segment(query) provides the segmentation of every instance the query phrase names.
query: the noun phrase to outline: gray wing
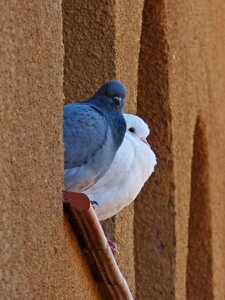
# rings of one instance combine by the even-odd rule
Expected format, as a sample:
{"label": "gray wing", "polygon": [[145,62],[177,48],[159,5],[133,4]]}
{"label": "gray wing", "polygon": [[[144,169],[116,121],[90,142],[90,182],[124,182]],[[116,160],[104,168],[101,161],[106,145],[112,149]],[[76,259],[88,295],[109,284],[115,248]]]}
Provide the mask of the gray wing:
{"label": "gray wing", "polygon": [[64,126],[63,130],[64,138],[64,169],[75,168],[87,163],[90,159],[102,146],[106,140],[108,127],[108,123],[104,116],[103,116],[87,104],[72,103],[64,106]]}

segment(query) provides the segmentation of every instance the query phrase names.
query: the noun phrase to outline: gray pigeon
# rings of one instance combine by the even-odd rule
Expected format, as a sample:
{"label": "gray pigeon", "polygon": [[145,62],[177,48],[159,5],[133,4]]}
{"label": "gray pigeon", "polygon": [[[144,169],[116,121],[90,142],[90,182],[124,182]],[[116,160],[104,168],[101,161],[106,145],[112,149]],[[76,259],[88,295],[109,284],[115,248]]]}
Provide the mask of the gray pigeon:
{"label": "gray pigeon", "polygon": [[122,113],[124,106],[124,99],[126,95],[126,87],[115,79],[104,84],[92,98],[80,103],[72,103],[64,106],[64,125],[63,130],[64,136],[64,182],[65,190],[73,192],[81,192],[88,188],[98,181],[106,172],[109,168],[114,158],[116,153],[124,138],[126,130],[126,123]]}

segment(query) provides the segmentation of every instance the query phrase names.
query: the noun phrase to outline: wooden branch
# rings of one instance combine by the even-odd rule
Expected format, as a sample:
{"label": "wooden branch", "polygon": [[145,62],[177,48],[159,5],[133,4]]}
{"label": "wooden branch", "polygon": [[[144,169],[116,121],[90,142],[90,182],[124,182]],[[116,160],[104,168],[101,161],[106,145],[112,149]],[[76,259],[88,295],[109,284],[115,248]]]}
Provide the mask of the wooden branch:
{"label": "wooden branch", "polygon": [[126,281],[123,276],[116,262],[102,228],[100,223],[90,203],[90,201],[86,195],[78,193],[64,192],[64,200],[65,198],[64,208],[74,232],[79,242],[94,278],[99,286],[100,291],[104,299],[111,299],[132,300],[133,298]]}

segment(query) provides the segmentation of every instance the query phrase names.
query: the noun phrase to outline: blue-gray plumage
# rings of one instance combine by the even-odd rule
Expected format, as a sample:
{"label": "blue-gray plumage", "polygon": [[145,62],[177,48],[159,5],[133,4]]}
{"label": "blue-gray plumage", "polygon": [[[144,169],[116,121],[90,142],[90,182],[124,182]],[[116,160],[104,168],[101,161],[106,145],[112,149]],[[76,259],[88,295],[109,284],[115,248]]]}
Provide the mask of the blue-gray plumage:
{"label": "blue-gray plumage", "polygon": [[124,99],[126,95],[126,89],[120,82],[113,80],[103,85],[94,96],[84,102],[68,104],[64,106],[64,179],[64,185],[66,190],[76,192],[81,192],[95,183],[104,175],[109,168],[114,158],[117,151],[123,140],[126,130],[126,124],[122,113],[124,106]]}

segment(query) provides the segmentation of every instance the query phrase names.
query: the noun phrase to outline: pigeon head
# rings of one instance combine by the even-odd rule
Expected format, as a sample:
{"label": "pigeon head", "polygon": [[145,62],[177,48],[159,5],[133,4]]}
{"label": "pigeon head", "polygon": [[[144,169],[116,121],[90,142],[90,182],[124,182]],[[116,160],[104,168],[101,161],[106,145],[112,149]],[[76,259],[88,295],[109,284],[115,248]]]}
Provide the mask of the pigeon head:
{"label": "pigeon head", "polygon": [[150,130],[147,124],[139,117],[135,115],[129,114],[124,114],[124,116],[127,126],[127,134],[129,134],[135,137],[140,139],[143,142],[149,146],[149,145],[146,139],[150,133]]}
{"label": "pigeon head", "polygon": [[103,85],[99,89],[91,100],[96,104],[102,107],[104,107],[108,109],[122,112],[125,104],[124,99],[126,95],[126,89],[124,85],[118,81],[116,80],[112,80],[110,81],[109,81]]}

